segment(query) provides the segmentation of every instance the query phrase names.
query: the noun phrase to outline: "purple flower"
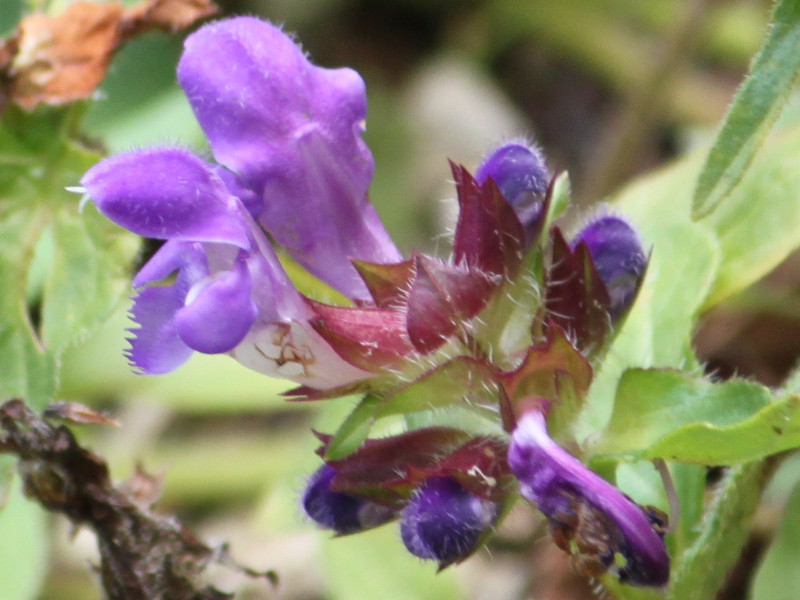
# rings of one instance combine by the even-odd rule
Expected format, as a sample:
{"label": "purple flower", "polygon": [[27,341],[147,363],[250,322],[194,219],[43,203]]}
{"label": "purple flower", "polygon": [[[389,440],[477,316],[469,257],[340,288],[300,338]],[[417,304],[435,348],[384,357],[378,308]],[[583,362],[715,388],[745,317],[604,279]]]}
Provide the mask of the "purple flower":
{"label": "purple flower", "polygon": [[492,527],[499,514],[499,504],[480,497],[467,490],[452,477],[442,476],[428,479],[419,487],[403,511],[401,523],[401,536],[408,550],[419,558],[436,560],[442,568],[466,558],[476,550],[482,540]]}
{"label": "purple flower", "polygon": [[648,263],[648,258],[643,249],[642,244],[635,230],[623,219],[617,216],[608,215],[599,217],[586,225],[576,236],[570,244],[573,250],[581,243],[586,245],[597,269],[598,274],[607,288],[611,302],[609,311],[613,322],[619,321],[631,307],[636,297]]}
{"label": "purple flower", "polygon": [[356,72],[346,68],[331,70],[313,66],[299,47],[277,27],[254,18],[240,17],[209,24],[185,40],[185,50],[178,66],[178,78],[208,139],[216,161],[239,176],[242,187],[253,192],[258,200],[252,211],[264,229],[306,268],[350,298],[369,298],[366,287],[348,259],[352,258],[377,263],[399,262],[402,258],[384,229],[366,194],[374,171],[372,155],[361,137],[366,116],[365,84]]}
{"label": "purple flower", "polygon": [[[567,552],[577,551],[580,563],[588,574],[597,575],[608,569],[615,570],[622,581],[633,585],[664,586],[669,578],[669,557],[662,537],[663,523],[655,510],[641,507],[593,472],[555,443],[548,435],[544,415],[537,410],[530,410],[520,418],[513,433],[508,455],[509,465],[519,481],[521,495],[538,507],[548,518],[555,541]],[[625,563],[619,566],[617,556],[621,556]]]}
{"label": "purple flower", "polygon": [[396,517],[396,511],[388,507],[348,494],[332,491],[331,486],[337,471],[332,467],[324,463],[311,477],[307,485],[302,498],[303,507],[308,516],[324,528],[334,530],[337,534],[344,535],[363,531],[383,524]]}
{"label": "purple flower", "polygon": [[132,232],[167,241],[137,275],[133,284],[139,291],[131,314],[139,327],[133,331],[129,359],[144,373],[166,373],[183,363],[193,351],[230,354],[244,364],[262,372],[293,379],[311,387],[328,388],[368,377],[367,373],[344,362],[308,323],[316,315],[287,277],[266,234],[286,248],[289,254],[315,275],[354,300],[367,300],[370,293],[349,259],[376,263],[397,262],[402,258],[387,235],[366,195],[373,171],[372,156],[361,138],[366,110],[365,86],[358,75],[350,69],[327,70],[311,64],[298,46],[274,25],[244,16],[209,24],[188,38],[178,69],[179,80],[206,135],[218,164],[209,163],[180,148],[157,148],[130,152],[104,160],[88,172],[80,182],[102,213]]}
{"label": "purple flower", "polygon": [[501,193],[516,213],[525,231],[526,247],[530,247],[537,239],[544,223],[545,211],[545,201],[548,185],[548,174],[544,159],[537,148],[518,141],[514,141],[499,146],[483,161],[476,172],[475,179],[481,186],[490,178],[496,183]]}

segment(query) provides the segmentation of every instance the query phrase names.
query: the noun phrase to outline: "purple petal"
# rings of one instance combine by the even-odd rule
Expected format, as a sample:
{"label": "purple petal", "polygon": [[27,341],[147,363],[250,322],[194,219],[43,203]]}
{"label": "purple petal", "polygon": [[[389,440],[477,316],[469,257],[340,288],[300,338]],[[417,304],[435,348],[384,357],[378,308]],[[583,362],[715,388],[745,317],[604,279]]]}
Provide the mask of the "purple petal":
{"label": "purple petal", "polygon": [[555,443],[548,435],[544,415],[533,409],[523,415],[513,433],[508,455],[509,465],[520,483],[520,494],[539,508],[548,518],[554,531],[570,540],[599,567],[615,569],[614,554],[619,553],[627,560],[626,564],[618,569],[620,579],[633,585],[658,586],[666,584],[669,578],[669,558],[662,538],[645,510],[593,472]]}
{"label": "purple petal", "polygon": [[324,463],[311,477],[304,492],[302,500],[303,507],[309,517],[323,527],[334,530],[341,535],[359,532],[381,525],[394,518],[397,514],[391,508],[348,494],[331,491],[332,481],[338,472],[332,467]]}
{"label": "purple petal", "polygon": [[436,560],[443,567],[462,560],[474,552],[485,533],[491,528],[499,513],[498,504],[482,498],[468,491],[451,477],[435,477],[425,481],[419,488],[403,512],[401,523],[401,536],[408,550],[420,558]]}
{"label": "purple petal", "polygon": [[329,70],[313,66],[295,43],[275,26],[255,18],[241,17],[209,24],[188,38],[178,70],[178,77],[208,138],[217,160],[240,176],[245,185],[263,196],[264,210],[260,216],[260,223],[311,272],[351,297],[368,297],[366,289],[348,261],[350,257],[371,262],[397,262],[401,258],[367,199],[367,189],[373,174],[373,159],[361,136],[366,110],[365,86],[358,74],[348,69]]}
{"label": "purple petal", "polygon": [[187,346],[201,352],[210,354],[226,352],[235,347],[245,336],[254,322],[257,314],[257,310],[251,298],[252,286],[250,275],[244,260],[241,256],[236,262],[233,269],[219,274],[207,282],[201,282],[191,289],[186,299],[186,305],[176,312],[175,319],[178,333]]}
{"label": "purple petal", "polygon": [[224,182],[231,194],[239,199],[253,218],[257,218],[263,208],[263,203],[260,194],[245,186],[238,176],[225,168],[217,166],[214,171]]}
{"label": "purple petal", "polygon": [[586,225],[570,244],[573,250],[582,242],[586,245],[599,274],[607,289],[611,300],[610,312],[613,321],[617,321],[626,313],[633,303],[645,273],[648,261],[637,232],[623,219],[616,216],[602,216]]}
{"label": "purple petal", "polygon": [[480,165],[475,176],[476,181],[482,185],[490,178],[494,180],[506,200],[511,204],[526,232],[526,242],[529,247],[541,231],[545,215],[545,200],[548,184],[548,173],[543,157],[537,148],[518,142],[511,142],[502,145],[493,151]]}
{"label": "purple petal", "polygon": [[184,343],[178,334],[174,317],[176,313],[183,305],[188,288],[187,282],[179,276],[174,285],[166,286],[156,286],[145,289],[135,296],[131,317],[139,326],[130,330],[133,335],[129,340],[131,346],[126,355],[132,364],[144,374],[163,374],[172,371],[188,360],[193,350]]}
{"label": "purple petal", "polygon": [[171,240],[163,244],[158,250],[139,271],[133,279],[133,288],[139,288],[147,284],[163,280],[176,271],[181,270],[187,280],[193,283],[199,281],[208,275],[209,268],[204,249],[202,244]]}
{"label": "purple petal", "polygon": [[159,239],[228,243],[246,249],[250,242],[241,217],[242,207],[223,182],[207,164],[189,152],[175,148],[161,148],[135,151],[118,155],[102,161],[87,172],[81,182],[102,213],[121,226],[143,236]]}

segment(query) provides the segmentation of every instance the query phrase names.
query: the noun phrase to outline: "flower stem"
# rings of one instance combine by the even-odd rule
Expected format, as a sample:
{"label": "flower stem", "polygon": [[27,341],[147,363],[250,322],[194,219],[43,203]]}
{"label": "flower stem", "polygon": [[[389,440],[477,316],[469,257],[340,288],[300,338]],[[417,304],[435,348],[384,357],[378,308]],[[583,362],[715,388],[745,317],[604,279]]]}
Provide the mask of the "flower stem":
{"label": "flower stem", "polygon": [[767,465],[763,460],[732,467],[720,485],[702,523],[702,533],[687,550],[675,567],[668,600],[705,600],[713,598],[723,584],[728,573],[739,557],[742,549],[748,538],[751,519],[757,507],[761,491],[767,478]]}

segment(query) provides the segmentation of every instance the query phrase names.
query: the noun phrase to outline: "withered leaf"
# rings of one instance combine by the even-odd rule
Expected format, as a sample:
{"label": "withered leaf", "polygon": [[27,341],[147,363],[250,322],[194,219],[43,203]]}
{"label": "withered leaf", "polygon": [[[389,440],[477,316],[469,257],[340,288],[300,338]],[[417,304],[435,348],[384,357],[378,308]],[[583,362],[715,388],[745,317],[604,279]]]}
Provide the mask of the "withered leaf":
{"label": "withered leaf", "polygon": [[13,102],[30,111],[41,103],[59,105],[90,97],[104,78],[114,52],[126,41],[151,29],[158,29],[173,32],[186,28],[197,20],[214,14],[218,10],[211,0],[148,0],[128,10],[119,2],[99,3],[84,1],[72,3],[59,15],[32,14],[22,20],[15,34],[0,43],[0,109],[8,102]]}

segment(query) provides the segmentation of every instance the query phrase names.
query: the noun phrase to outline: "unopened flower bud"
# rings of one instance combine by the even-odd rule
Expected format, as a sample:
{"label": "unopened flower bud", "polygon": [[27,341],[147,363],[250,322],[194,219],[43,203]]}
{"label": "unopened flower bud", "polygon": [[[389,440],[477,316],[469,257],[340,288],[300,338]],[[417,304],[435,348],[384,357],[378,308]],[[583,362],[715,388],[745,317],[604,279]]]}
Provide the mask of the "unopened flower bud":
{"label": "unopened flower bud", "polygon": [[480,165],[475,176],[477,182],[482,185],[490,178],[494,180],[503,196],[514,209],[525,231],[526,244],[529,248],[541,231],[544,219],[544,201],[548,185],[548,172],[542,156],[538,149],[519,142],[511,142],[502,145],[493,151]]}
{"label": "unopened flower bud", "polygon": [[436,560],[442,568],[467,557],[476,549],[481,538],[493,525],[499,514],[499,504],[480,497],[467,490],[452,477],[441,476],[429,479],[420,486],[402,514],[401,527],[402,538],[408,550],[419,558]]}
{"label": "unopened flower bud", "polygon": [[644,509],[609,483],[590,470],[551,439],[548,434],[544,414],[532,409],[520,418],[513,433],[508,455],[509,465],[519,481],[521,495],[539,508],[549,520],[554,540],[564,550],[574,555],[577,564],[587,575],[598,576],[607,570],[615,572],[624,583],[643,586],[663,586],[669,580],[670,562],[663,539],[666,517],[653,509]]}
{"label": "unopened flower bud", "polygon": [[644,276],[648,261],[639,237],[632,227],[621,217],[608,215],[601,217],[591,222],[580,231],[571,243],[573,250],[582,242],[586,245],[602,280],[606,286],[611,300],[610,314],[614,323],[622,318],[632,305]]}
{"label": "unopened flower bud", "polygon": [[337,472],[334,468],[325,464],[312,475],[305,489],[302,500],[303,507],[308,516],[322,527],[333,530],[340,535],[355,533],[381,525],[395,517],[396,513],[393,509],[365,499],[331,490],[331,484]]}

